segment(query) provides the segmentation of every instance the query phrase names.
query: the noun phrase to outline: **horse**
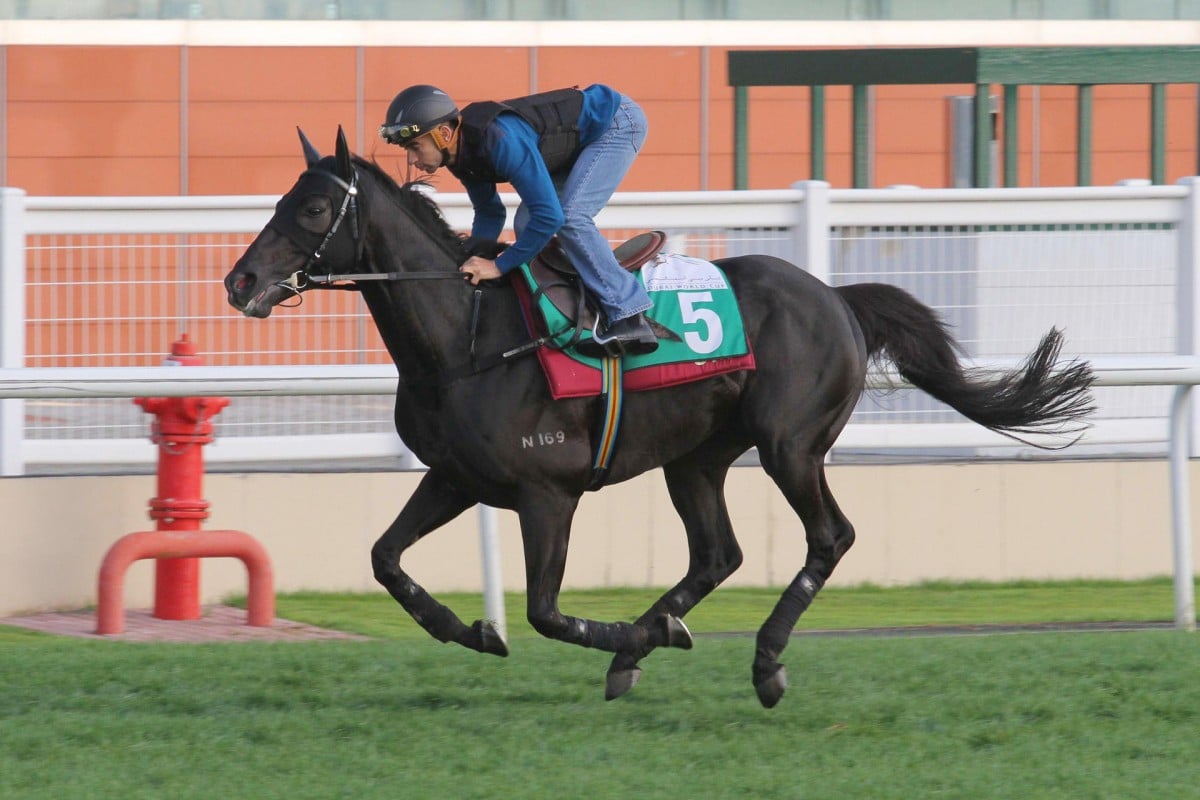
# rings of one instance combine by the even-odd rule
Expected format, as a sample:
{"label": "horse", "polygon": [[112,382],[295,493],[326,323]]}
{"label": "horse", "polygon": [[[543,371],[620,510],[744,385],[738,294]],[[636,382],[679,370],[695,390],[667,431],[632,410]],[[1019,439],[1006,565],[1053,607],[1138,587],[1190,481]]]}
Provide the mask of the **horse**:
{"label": "horse", "polygon": [[[861,396],[870,363],[891,364],[902,378],[985,428],[1015,437],[1081,432],[1092,409],[1090,364],[1060,357],[1063,333],[1052,327],[1022,364],[1008,371],[983,371],[960,362],[961,349],[935,311],[898,287],[874,282],[832,287],[787,261],[766,255],[743,255],[717,260],[736,295],[757,367],[625,397],[620,440],[606,483],[618,483],[661,466],[672,502],[685,528],[689,557],[686,573],[631,624],[565,616],[558,607],[573,513],[590,483],[600,398],[553,399],[536,358],[504,357],[530,348],[527,328],[508,279],[472,287],[458,270],[473,249],[452,229],[419,183],[398,184],[377,164],[351,153],[339,126],[333,156],[322,156],[299,131],[306,167],[224,280],[229,303],[247,317],[266,318],[278,304],[338,278],[360,291],[398,372],[394,422],[399,436],[428,469],[398,515],[370,550],[374,577],[434,639],[505,657],[508,645],[491,620],[466,624],[401,569],[400,558],[408,547],[479,502],[518,513],[525,563],[528,623],[542,636],[612,653],[604,694],[609,701],[629,691],[642,675],[641,661],[657,648],[693,646],[683,617],[738,568],[743,560],[722,492],[731,464],[751,447],[804,526],[806,559],[757,632],[750,676],[758,699],[767,709],[778,704],[788,684],[780,659],[796,624],[855,540],[855,529],[837,505],[826,479],[824,460]],[[543,446],[523,447],[533,433],[547,431]]]}

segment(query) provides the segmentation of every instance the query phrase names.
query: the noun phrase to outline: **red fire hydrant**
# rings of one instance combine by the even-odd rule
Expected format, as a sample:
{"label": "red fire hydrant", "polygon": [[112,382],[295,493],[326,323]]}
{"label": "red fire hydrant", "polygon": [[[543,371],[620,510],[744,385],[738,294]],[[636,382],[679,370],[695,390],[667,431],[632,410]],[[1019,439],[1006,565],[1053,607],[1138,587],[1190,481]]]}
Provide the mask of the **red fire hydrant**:
{"label": "red fire hydrant", "polygon": [[[270,626],[274,615],[273,575],[267,553],[255,539],[242,531],[200,531],[201,522],[207,518],[209,505],[202,497],[203,445],[213,442],[213,417],[230,403],[227,397],[141,397],[133,401],[155,417],[152,427],[152,439],[158,446],[157,495],[149,501],[149,517],[156,521],[156,530],[128,534],[111,547],[101,567],[97,616],[99,634],[122,633],[124,624],[123,581],[125,571],[135,559],[156,558],[154,617],[170,620],[192,620],[201,618],[199,557],[239,557],[249,570],[248,617],[249,625]],[[173,346],[166,363],[193,366],[203,364],[186,333]]]}
{"label": "red fire hydrant", "polygon": [[[208,517],[208,503],[202,498],[203,446],[212,442],[214,426],[211,420],[230,402],[226,397],[140,397],[133,401],[154,416],[151,437],[158,446],[157,496],[150,500],[149,515],[159,531],[198,531],[202,521]],[[183,620],[200,618],[200,564],[198,558],[161,558],[156,560],[154,616],[162,619]],[[199,366],[203,363],[185,332],[172,346],[166,365]]]}

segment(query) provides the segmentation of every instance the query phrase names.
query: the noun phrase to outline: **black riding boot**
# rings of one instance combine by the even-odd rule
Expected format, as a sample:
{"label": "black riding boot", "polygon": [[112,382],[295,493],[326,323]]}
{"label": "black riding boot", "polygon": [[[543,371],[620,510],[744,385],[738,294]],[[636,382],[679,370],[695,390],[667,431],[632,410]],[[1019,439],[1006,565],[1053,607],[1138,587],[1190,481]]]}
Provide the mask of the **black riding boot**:
{"label": "black riding boot", "polygon": [[593,338],[581,341],[574,349],[585,357],[599,358],[609,355],[615,356],[628,355],[642,355],[655,351],[658,346],[657,337],[643,313],[638,313],[632,316],[618,320],[608,325],[601,331],[594,331]]}

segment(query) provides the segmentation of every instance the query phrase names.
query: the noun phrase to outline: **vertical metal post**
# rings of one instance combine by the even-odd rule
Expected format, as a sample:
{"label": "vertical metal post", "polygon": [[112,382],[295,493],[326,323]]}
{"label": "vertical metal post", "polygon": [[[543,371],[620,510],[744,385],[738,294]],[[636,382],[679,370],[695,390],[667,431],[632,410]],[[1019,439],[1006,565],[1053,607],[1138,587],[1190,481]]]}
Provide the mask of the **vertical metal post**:
{"label": "vertical metal post", "polygon": [[501,637],[507,641],[506,618],[496,515],[495,508],[480,504],[478,507],[484,584],[484,617],[493,622]]}
{"label": "vertical metal post", "polygon": [[1090,186],[1092,181],[1092,135],[1093,113],[1093,85],[1082,84],[1077,86],[1077,186]]}
{"label": "vertical metal post", "polygon": [[748,185],[748,87],[737,85],[734,89],[734,188],[740,190],[746,189]]}
{"label": "vertical metal post", "polygon": [[853,128],[852,134],[853,188],[869,188],[871,184],[870,163],[871,153],[869,85],[854,85],[852,88]]}
{"label": "vertical metal post", "polygon": [[[1187,189],[1176,230],[1177,242],[1177,259],[1175,285],[1177,330],[1176,337],[1176,354],[1192,356],[1200,355],[1200,264],[1200,177],[1185,177],[1176,182]],[[1187,451],[1189,458],[1198,456],[1193,441],[1188,440]],[[1200,425],[1193,419],[1192,430],[1200,430]]]}
{"label": "vertical metal post", "polygon": [[[1177,386],[1171,407],[1169,453],[1176,618],[1177,627],[1190,631],[1195,629],[1195,608],[1192,570],[1189,459],[1195,455],[1192,432],[1197,429],[1193,419],[1197,409],[1189,402],[1190,386]],[[1186,177],[1177,182],[1188,189],[1177,229],[1177,262],[1176,285],[1177,307],[1177,353],[1184,355],[1200,354],[1200,289],[1197,285],[1197,272],[1200,268],[1200,177]]]}
{"label": "vertical metal post", "polygon": [[973,106],[974,115],[973,134],[973,161],[974,167],[973,186],[978,188],[991,186],[991,159],[990,150],[992,135],[992,126],[990,88],[990,84],[977,84]]}
{"label": "vertical metal post", "polygon": [[1003,88],[1003,140],[1004,186],[1009,188],[1018,186],[1019,180],[1019,86],[1014,84],[1006,84]]}
{"label": "vertical metal post", "polygon": [[826,115],[825,86],[811,86],[810,94],[810,178],[815,181],[826,181]]}
{"label": "vertical metal post", "polygon": [[1156,83],[1151,85],[1151,117],[1150,136],[1151,142],[1150,165],[1150,176],[1153,184],[1160,185],[1166,183],[1166,84]]}
{"label": "vertical metal post", "polygon": [[1175,625],[1177,629],[1192,632],[1196,630],[1196,619],[1192,562],[1188,442],[1190,438],[1189,409],[1190,385],[1175,386],[1170,417],[1169,461],[1174,571]]}
{"label": "vertical metal post", "polygon": [[[25,366],[25,336],[26,314],[25,287],[26,280],[25,247],[25,193],[22,189],[0,187],[0,368],[19,368]],[[24,474],[23,440],[24,436],[24,401],[19,399],[0,399],[0,475],[15,476]]]}

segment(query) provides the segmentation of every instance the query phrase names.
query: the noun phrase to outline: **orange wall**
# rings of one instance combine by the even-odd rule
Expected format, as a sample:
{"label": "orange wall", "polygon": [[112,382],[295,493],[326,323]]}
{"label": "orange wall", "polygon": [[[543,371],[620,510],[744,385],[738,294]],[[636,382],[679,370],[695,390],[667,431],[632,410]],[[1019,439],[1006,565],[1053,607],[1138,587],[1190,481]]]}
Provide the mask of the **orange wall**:
{"label": "orange wall", "polygon": [[[393,94],[411,83],[436,82],[460,102],[527,94],[536,73],[536,89],[605,81],[639,100],[649,116],[650,135],[622,190],[724,189],[733,187],[732,90],[726,84],[726,47],[394,47],[6,46],[7,56],[5,181],[34,195],[270,194],[285,192],[297,175],[299,154],[293,127],[303,126],[320,149],[331,149],[335,127],[342,123],[351,141],[397,174],[404,166],[398,150],[381,144],[374,133]],[[949,185],[947,95],[972,93],[967,86],[878,87],[875,91],[875,185],[907,183],[933,187]],[[809,177],[808,90],[780,87],[751,89],[749,188],[779,188]],[[1149,176],[1149,88],[1141,86],[1114,86],[1095,89],[1093,183]],[[1070,185],[1075,181],[1075,93],[1073,87],[1040,88],[1038,185]],[[1168,91],[1168,182],[1196,172],[1196,88],[1172,85]],[[827,178],[836,186],[850,186],[850,92],[845,86],[827,90]],[[1023,87],[1020,100],[1021,185],[1034,185],[1032,91]],[[438,180],[445,191],[461,190],[452,177]],[[701,120],[707,103],[707,133]]]}

